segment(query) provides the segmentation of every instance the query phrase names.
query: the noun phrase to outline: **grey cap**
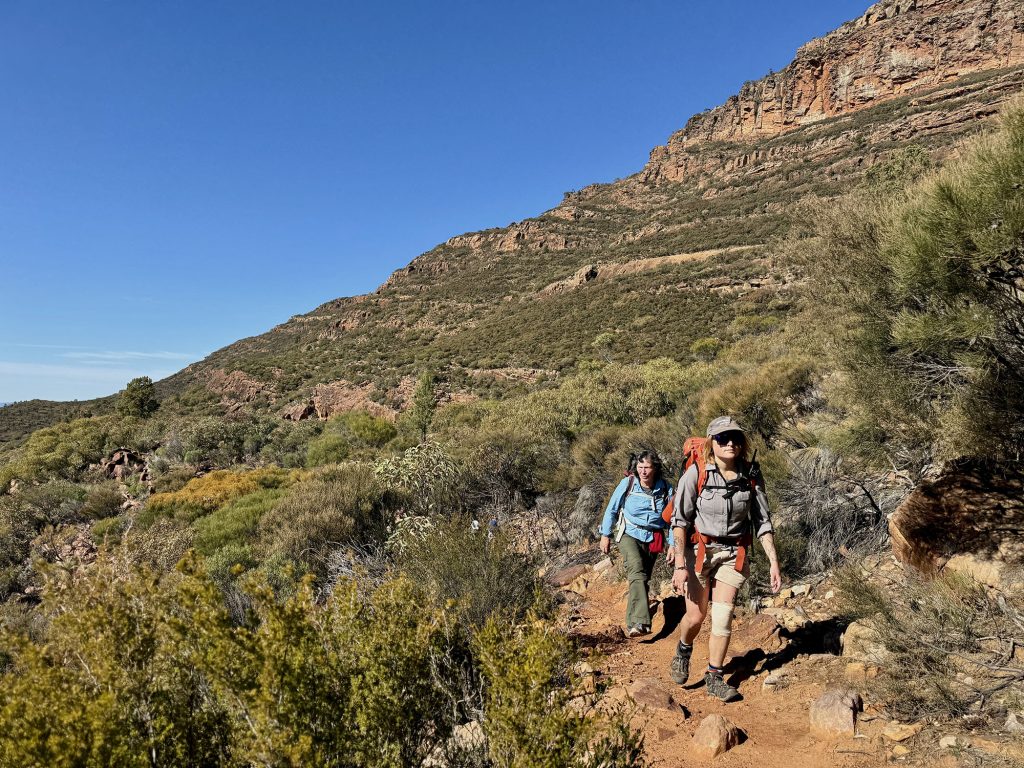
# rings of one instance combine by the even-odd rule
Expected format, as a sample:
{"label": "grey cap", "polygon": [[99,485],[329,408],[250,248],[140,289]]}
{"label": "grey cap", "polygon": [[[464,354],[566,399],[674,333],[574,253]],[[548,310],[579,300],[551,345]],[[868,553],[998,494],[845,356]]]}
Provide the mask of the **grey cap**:
{"label": "grey cap", "polygon": [[714,419],[709,423],[707,431],[707,437],[710,438],[723,433],[731,431],[738,431],[745,434],[744,428],[730,416],[721,416]]}

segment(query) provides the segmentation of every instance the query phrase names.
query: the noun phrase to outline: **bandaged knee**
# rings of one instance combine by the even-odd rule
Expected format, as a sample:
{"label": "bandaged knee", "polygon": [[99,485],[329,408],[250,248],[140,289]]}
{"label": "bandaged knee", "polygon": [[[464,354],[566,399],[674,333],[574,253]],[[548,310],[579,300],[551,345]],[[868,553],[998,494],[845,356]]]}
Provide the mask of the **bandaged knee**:
{"label": "bandaged knee", "polygon": [[734,605],[729,603],[713,602],[710,609],[711,619],[711,635],[715,636],[726,637],[731,636],[731,625],[734,608]]}

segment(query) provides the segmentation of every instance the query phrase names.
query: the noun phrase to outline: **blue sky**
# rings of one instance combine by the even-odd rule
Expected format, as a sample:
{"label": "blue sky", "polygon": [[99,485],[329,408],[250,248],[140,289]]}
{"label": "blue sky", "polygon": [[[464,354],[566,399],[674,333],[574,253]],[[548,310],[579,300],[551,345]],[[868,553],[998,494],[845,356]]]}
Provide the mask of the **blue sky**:
{"label": "blue sky", "polygon": [[32,398],[83,399],[116,392],[133,375],[161,378],[239,338],[258,334],[329,299],[371,291],[410,259],[456,233],[509,224],[555,206],[565,191],[629,175],[691,115],[722,102],[744,82],[786,65],[799,45],[862,13],[867,1],[577,0],[348,2],[3,0],[0,14],[0,237],[0,403]]}

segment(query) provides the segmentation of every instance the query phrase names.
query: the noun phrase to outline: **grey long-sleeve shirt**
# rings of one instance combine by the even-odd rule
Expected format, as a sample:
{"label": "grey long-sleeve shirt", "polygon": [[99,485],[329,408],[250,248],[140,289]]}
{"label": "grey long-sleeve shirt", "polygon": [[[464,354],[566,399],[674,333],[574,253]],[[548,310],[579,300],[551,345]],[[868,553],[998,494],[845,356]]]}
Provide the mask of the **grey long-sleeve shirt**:
{"label": "grey long-sleeve shirt", "polygon": [[762,484],[758,484],[755,497],[747,481],[733,482],[739,488],[729,495],[726,482],[714,463],[708,463],[707,468],[707,479],[698,500],[697,495],[698,467],[694,464],[683,474],[678,483],[672,522],[673,527],[685,528],[688,537],[695,525],[698,531],[707,536],[739,536],[750,530],[756,538],[773,531],[768,502]]}

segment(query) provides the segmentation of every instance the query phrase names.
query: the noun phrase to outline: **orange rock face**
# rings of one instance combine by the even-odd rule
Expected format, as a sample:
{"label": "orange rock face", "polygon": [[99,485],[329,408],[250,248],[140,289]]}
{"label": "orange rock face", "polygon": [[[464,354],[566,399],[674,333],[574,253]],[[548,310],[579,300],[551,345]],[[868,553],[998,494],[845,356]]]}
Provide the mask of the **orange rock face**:
{"label": "orange rock face", "polygon": [[698,142],[731,141],[768,137],[805,124],[851,112],[887,98],[941,84],[973,72],[1010,67],[1024,63],[1024,7],[1016,0],[892,0],[875,4],[863,16],[802,47],[791,64],[781,71],[744,85],[740,92],[721,106],[695,116],[669,140],[669,150]]}

